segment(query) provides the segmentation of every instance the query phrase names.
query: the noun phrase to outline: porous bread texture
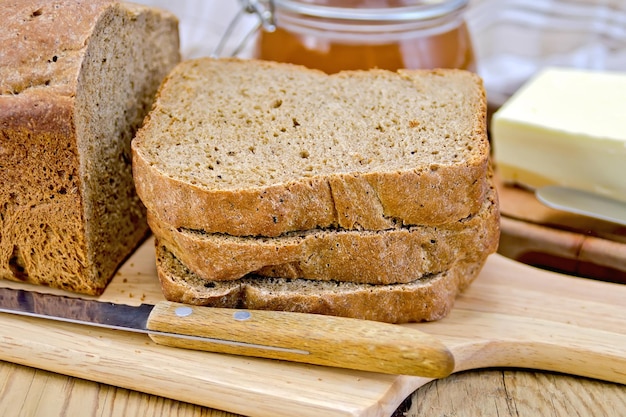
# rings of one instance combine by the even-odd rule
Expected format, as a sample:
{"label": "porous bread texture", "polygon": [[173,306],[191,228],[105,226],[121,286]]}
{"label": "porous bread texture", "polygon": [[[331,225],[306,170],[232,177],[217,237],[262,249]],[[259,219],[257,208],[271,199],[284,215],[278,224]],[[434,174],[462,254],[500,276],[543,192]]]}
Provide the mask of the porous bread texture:
{"label": "porous bread texture", "polygon": [[426,276],[408,283],[383,285],[362,284],[346,282],[291,279],[251,276],[233,281],[206,281],[199,277],[182,263],[156,239],[157,270],[164,295],[170,301],[214,307],[285,311],[321,314],[397,323],[440,320],[449,313],[458,294],[466,288],[478,275],[486,259],[486,254],[475,262],[456,262],[446,271]]}
{"label": "porous bread texture", "polygon": [[130,142],[152,104],[156,92],[164,77],[180,59],[177,19],[169,13],[143,6],[99,0],[84,1],[72,0],[28,0],[3,3],[0,12],[3,28],[0,32],[0,133],[2,140],[0,152],[0,278],[50,286],[86,294],[100,294],[119,265],[148,233],[145,210],[135,191],[132,175]]}
{"label": "porous bread texture", "polygon": [[364,230],[383,230],[402,225],[437,225],[469,217],[480,209],[489,186],[486,180],[489,161],[489,145],[486,133],[486,101],[481,79],[470,72],[455,70],[348,71],[332,75],[298,66],[259,61],[204,58],[182,62],[170,73],[161,87],[154,107],[133,143],[133,169],[138,192],[145,205],[171,226],[239,236],[278,236],[291,231],[333,228]]}
{"label": "porous bread texture", "polygon": [[148,222],[155,236],[178,259],[201,278],[210,281],[236,280],[251,272],[263,276],[377,284],[407,283],[419,277],[448,270],[454,263],[478,261],[496,250],[499,237],[499,214],[496,190],[492,187],[480,211],[475,215],[438,226],[418,226],[402,227],[381,231],[333,230],[314,230],[303,232],[295,232],[274,238],[252,237],[239,237],[188,230],[179,230],[163,222],[153,212],[148,212]]}

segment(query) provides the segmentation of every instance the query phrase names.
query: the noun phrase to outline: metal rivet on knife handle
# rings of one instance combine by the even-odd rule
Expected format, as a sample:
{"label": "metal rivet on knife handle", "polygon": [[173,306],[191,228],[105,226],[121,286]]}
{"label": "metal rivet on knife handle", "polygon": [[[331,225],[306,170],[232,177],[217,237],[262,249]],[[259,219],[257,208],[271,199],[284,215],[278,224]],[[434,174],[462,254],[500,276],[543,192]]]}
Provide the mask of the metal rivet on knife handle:
{"label": "metal rivet on knife handle", "polygon": [[181,306],[181,307],[176,308],[175,312],[178,317],[186,317],[192,314],[194,310],[189,307],[185,306]]}
{"label": "metal rivet on knife handle", "polygon": [[251,313],[248,311],[235,311],[237,312],[233,313],[233,317],[234,319],[239,321],[243,321],[247,320],[251,318]]}

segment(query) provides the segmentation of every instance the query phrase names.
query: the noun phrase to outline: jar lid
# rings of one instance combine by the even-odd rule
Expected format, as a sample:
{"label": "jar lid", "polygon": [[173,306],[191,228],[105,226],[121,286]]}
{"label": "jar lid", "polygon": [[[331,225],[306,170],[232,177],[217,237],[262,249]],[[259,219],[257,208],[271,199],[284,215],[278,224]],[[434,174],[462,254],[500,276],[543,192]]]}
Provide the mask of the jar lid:
{"label": "jar lid", "polygon": [[[340,1],[330,2],[326,0],[273,0],[274,6],[277,10],[281,10],[315,18],[336,19],[341,20],[391,22],[414,21],[436,19],[453,13],[463,8],[468,4],[468,0],[424,0],[402,1],[389,1],[387,7],[381,7],[382,1],[374,2],[372,6],[368,6],[373,2],[362,1]],[[337,4],[331,6],[327,3]]]}

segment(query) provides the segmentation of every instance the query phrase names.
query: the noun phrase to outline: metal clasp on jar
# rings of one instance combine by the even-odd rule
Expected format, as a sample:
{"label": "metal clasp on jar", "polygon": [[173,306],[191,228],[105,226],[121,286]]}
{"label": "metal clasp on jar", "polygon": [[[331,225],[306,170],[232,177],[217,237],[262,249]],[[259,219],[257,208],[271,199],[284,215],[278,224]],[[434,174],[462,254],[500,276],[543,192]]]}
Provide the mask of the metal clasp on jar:
{"label": "metal clasp on jar", "polygon": [[232,57],[239,55],[246,46],[252,37],[262,28],[268,32],[272,32],[276,29],[275,18],[275,9],[274,0],[267,0],[263,1],[253,0],[238,0],[241,4],[241,8],[230,22],[216,47],[211,54],[212,58],[222,56],[224,47],[229,39],[232,35],[235,28],[245,14],[253,14],[257,16],[258,20],[257,24],[249,31],[237,45],[230,55]]}

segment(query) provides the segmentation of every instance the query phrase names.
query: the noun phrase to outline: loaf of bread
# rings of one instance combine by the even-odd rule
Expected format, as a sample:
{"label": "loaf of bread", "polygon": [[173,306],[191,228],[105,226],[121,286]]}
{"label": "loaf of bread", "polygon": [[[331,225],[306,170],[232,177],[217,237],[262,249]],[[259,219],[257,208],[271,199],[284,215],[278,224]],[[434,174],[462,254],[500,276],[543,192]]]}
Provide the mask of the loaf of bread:
{"label": "loaf of bread", "polygon": [[347,282],[261,277],[251,275],[236,281],[205,281],[182,263],[156,239],[157,269],[165,298],[191,304],[216,307],[287,311],[332,315],[396,323],[438,320],[446,316],[453,306],[456,297],[478,274],[483,265],[487,255],[482,255],[478,261],[455,263],[447,270],[425,276],[408,283],[383,285],[361,284]]}
{"label": "loaf of bread", "polygon": [[156,91],[166,74],[180,61],[177,19],[171,14],[148,7],[100,0],[22,0],[3,3],[0,12],[0,135],[0,278],[50,286],[87,294],[101,293],[119,265],[148,233],[145,210],[135,191],[132,175],[130,142],[152,105]]}
{"label": "loaf of bread", "polygon": [[387,230],[402,225],[434,226],[462,219],[477,213],[483,204],[488,188],[489,145],[486,134],[486,102],[481,80],[475,74],[459,70],[389,71],[350,71],[332,75],[298,66],[258,61],[206,58],[182,62],[172,71],[160,89],[154,108],[133,142],[133,167],[138,193],[148,209],[172,227],[239,236],[277,237],[289,232],[322,229]]}
{"label": "loaf of bread", "polygon": [[345,230],[314,230],[303,232],[294,232],[278,237],[242,237],[203,233],[198,231],[177,229],[161,221],[150,211],[148,215],[149,225],[164,246],[181,262],[201,278],[208,281],[235,280],[253,272],[257,275],[285,278],[302,278],[315,280],[378,284],[408,283],[420,277],[446,271],[459,261],[481,262],[486,254],[494,252],[497,247],[499,235],[499,211],[495,189],[491,188],[480,211],[475,215],[438,226],[403,226],[387,230],[367,231]]}

